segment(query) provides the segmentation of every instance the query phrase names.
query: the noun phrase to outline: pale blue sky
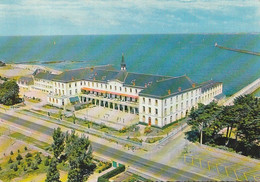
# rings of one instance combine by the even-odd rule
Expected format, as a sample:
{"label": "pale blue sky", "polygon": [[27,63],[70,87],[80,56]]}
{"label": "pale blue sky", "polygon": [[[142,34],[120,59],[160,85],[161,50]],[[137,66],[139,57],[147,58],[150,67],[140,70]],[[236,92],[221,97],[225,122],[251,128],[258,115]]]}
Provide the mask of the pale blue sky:
{"label": "pale blue sky", "polygon": [[129,0],[0,0],[0,35],[64,35],[87,34],[127,34],[180,33],[229,33],[252,32],[260,32],[260,0],[202,0]]}

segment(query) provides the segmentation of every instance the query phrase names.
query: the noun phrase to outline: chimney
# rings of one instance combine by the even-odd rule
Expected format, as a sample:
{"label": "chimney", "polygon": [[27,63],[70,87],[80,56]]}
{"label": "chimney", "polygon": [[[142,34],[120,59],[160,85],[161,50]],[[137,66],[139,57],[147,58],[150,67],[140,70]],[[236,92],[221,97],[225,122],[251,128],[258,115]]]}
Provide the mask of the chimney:
{"label": "chimney", "polygon": [[71,81],[74,81],[74,77],[70,78],[73,80]]}
{"label": "chimney", "polygon": [[181,92],[181,87],[180,88],[179,86],[178,91]]}
{"label": "chimney", "polygon": [[95,80],[95,75],[93,78],[94,82]]}
{"label": "chimney", "polygon": [[97,72],[95,72],[95,75],[97,75]]}
{"label": "chimney", "polygon": [[147,88],[147,84],[145,82],[145,88]]}
{"label": "chimney", "polygon": [[169,96],[171,94],[171,90],[169,88],[168,93]]}
{"label": "chimney", "polygon": [[133,81],[133,86],[135,86],[135,81]]}
{"label": "chimney", "polygon": [[194,87],[196,86],[194,82],[192,85],[192,88],[196,88]]}

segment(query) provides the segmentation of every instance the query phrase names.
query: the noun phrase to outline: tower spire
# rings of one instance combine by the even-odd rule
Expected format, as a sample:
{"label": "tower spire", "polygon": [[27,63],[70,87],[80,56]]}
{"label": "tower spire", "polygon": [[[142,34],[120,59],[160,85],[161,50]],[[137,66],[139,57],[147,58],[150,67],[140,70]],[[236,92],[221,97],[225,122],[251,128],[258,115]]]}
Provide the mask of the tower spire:
{"label": "tower spire", "polygon": [[122,53],[121,67],[121,70],[126,70],[126,65],[124,59],[124,54]]}

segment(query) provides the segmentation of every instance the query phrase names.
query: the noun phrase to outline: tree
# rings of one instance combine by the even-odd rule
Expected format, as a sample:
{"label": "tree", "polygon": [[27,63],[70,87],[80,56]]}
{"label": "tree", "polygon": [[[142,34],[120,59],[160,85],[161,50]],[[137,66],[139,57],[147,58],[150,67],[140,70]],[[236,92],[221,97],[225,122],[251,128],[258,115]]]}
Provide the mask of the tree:
{"label": "tree", "polygon": [[94,166],[92,160],[93,159],[92,154],[92,150],[89,139],[83,135],[80,137],[76,136],[74,131],[73,130],[71,135],[66,137],[66,154],[68,155],[69,165],[70,167],[68,175],[68,181],[71,182],[81,182],[85,180],[87,180],[88,176],[93,172]]}
{"label": "tree", "polygon": [[56,128],[58,129],[54,129],[53,136],[53,142],[52,146],[54,154],[54,156],[58,159],[61,153],[64,149],[64,144],[65,146],[64,141],[65,137],[64,132],[63,134],[60,127]]}
{"label": "tree", "polygon": [[2,84],[0,84],[0,103],[3,103],[5,105],[11,105],[16,104],[19,100],[19,87],[17,83],[13,80],[9,81],[7,81]]}
{"label": "tree", "polygon": [[61,182],[60,180],[60,176],[59,172],[57,168],[57,159],[54,157],[53,157],[50,164],[49,169],[48,167],[47,177],[45,181],[46,182]]}
{"label": "tree", "polygon": [[[192,130],[196,132],[200,133],[200,144],[204,143],[203,142],[203,133],[205,133],[205,137],[204,138],[208,140],[212,138],[213,135],[213,138],[221,128],[221,124],[218,122],[218,116],[221,110],[221,107],[216,104],[215,102],[211,102],[210,104],[206,105],[202,104],[198,104],[198,109],[192,108],[189,117],[192,119],[187,122],[187,124],[192,126]],[[210,126],[214,126],[215,127],[210,127]]]}
{"label": "tree", "polygon": [[247,155],[253,151],[251,151],[253,147],[259,145],[260,143],[260,99],[256,98],[251,95],[244,95],[246,96],[241,96],[235,99],[235,101],[234,101],[238,115],[239,121],[237,124],[237,134],[244,144],[245,151],[244,149],[243,153]]}

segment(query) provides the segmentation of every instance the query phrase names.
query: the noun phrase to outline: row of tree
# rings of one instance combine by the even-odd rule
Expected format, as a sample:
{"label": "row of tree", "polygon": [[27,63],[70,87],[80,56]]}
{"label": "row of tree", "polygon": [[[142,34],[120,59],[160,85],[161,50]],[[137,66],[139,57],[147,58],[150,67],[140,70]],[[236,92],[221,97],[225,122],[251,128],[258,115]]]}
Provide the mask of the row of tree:
{"label": "row of tree", "polygon": [[17,83],[13,80],[9,80],[11,81],[6,81],[2,84],[0,84],[0,103],[6,105],[13,105],[19,102],[19,87]]}
{"label": "row of tree", "polygon": [[80,137],[76,135],[73,129],[70,134],[69,132],[63,133],[60,128],[56,128],[58,129],[54,129],[53,138],[53,142],[52,147],[54,156],[51,161],[47,174],[46,182],[60,182],[60,176],[59,172],[57,168],[57,164],[61,162],[68,163],[69,167],[68,178],[68,182],[79,182],[86,181],[91,173],[93,173],[95,166],[93,162],[92,152],[92,148],[89,139],[83,135]]}
{"label": "row of tree", "polygon": [[[246,96],[241,96],[235,99],[234,105],[228,106],[220,106],[213,102],[208,105],[199,104],[197,109],[192,108],[190,115],[190,119],[187,123],[192,126],[192,130],[187,133],[190,140],[195,141],[200,140],[201,143],[223,145],[230,147],[239,152],[245,155],[249,155],[253,157],[260,157],[254,149],[259,149],[260,139],[260,99],[255,97],[251,95],[244,95]],[[226,135],[221,134],[224,130]]]}

